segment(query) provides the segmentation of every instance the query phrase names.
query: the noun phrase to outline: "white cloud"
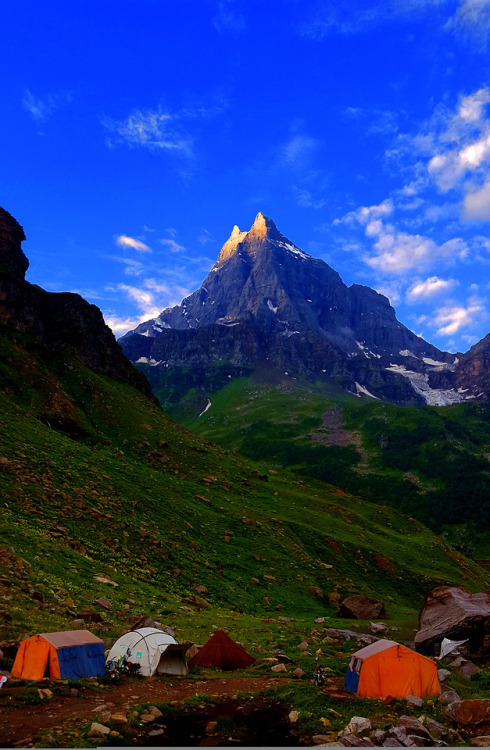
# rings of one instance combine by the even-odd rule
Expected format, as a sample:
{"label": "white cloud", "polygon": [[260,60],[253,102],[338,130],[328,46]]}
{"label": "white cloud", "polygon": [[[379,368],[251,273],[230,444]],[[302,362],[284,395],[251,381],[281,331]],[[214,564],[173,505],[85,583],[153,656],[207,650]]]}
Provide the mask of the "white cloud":
{"label": "white cloud", "polygon": [[111,134],[107,140],[109,146],[124,144],[134,147],[143,147],[153,151],[171,151],[190,157],[192,150],[191,138],[178,132],[175,127],[175,122],[178,118],[158,108],[144,111],[135,110],[124,120],[117,120],[107,117],[103,118],[102,123]]}
{"label": "white cloud", "polygon": [[43,97],[35,97],[28,88],[22,100],[22,104],[24,109],[29,112],[33,119],[39,122],[46,120],[50,116],[58,109],[65,104],[70,103],[72,98],[70,94],[49,94]]}
{"label": "white cloud", "polygon": [[470,328],[477,323],[483,321],[488,317],[486,311],[483,301],[475,297],[469,299],[466,307],[460,306],[449,306],[441,308],[435,316],[433,325],[437,328],[437,334],[443,336],[450,336],[465,328]]}
{"label": "white cloud", "polygon": [[380,284],[374,284],[377,291],[387,297],[392,305],[396,305],[401,301],[402,283],[397,280],[389,282],[384,282]]}
{"label": "white cloud", "polygon": [[461,99],[458,111],[458,115],[466,122],[476,122],[483,118],[483,110],[485,105],[490,102],[490,92],[485,88],[478,91],[474,94],[464,97]]}
{"label": "white cloud", "polygon": [[441,279],[436,276],[432,276],[424,281],[417,281],[406,291],[406,301],[414,303],[427,301],[443,294],[448,293],[454,289],[458,282],[454,279]]}
{"label": "white cloud", "polygon": [[135,303],[136,307],[143,314],[143,320],[147,320],[158,316],[163,309],[168,306],[177,304],[186,296],[190,293],[187,287],[176,284],[172,285],[164,281],[151,278],[144,279],[140,286],[136,286],[120,283],[114,286],[108,287],[108,291],[116,291],[121,292],[130,300]]}
{"label": "white cloud", "polygon": [[370,267],[384,274],[401,274],[409,270],[415,269],[419,270],[429,267],[438,260],[443,258],[450,261],[458,258],[463,259],[468,253],[468,248],[465,242],[460,238],[455,238],[439,245],[429,238],[421,235],[414,235],[398,231],[391,225],[384,225],[380,222],[370,222],[366,228],[366,234],[375,238],[374,246],[375,254],[371,255],[366,254],[363,259]]}
{"label": "white cloud", "polygon": [[466,195],[463,201],[463,218],[470,219],[490,221],[490,181],[488,181],[482,188]]}
{"label": "white cloud", "polygon": [[394,205],[392,199],[387,199],[380,204],[367,207],[361,207],[339,219],[334,220],[334,225],[347,224],[357,224],[364,228],[365,235],[373,241],[374,254],[365,253],[363,259],[366,264],[382,274],[398,275],[414,269],[421,270],[429,267],[438,260],[443,259],[450,261],[465,258],[469,252],[467,244],[460,238],[454,238],[439,245],[429,237],[400,231],[391,224],[384,224],[383,219],[394,212]]}
{"label": "white cloud", "polygon": [[183,246],[177,243],[174,239],[169,238],[167,239],[159,239],[159,243],[168,248],[171,252],[176,253],[185,250]]}
{"label": "white cloud", "polygon": [[432,150],[437,151],[430,159],[427,167],[429,175],[441,190],[446,191],[461,185],[463,179],[468,173],[481,178],[487,174],[490,166],[490,121],[485,116],[485,109],[490,100],[490,90],[485,86],[469,96],[461,97],[455,114],[438,112],[436,121],[429,125],[432,129]]}
{"label": "white cloud", "polygon": [[140,252],[152,252],[149,246],[137,239],[125,235],[121,235],[116,238],[116,242],[119,246],[131,248]]}
{"label": "white cloud", "polygon": [[125,293],[129,298],[135,302],[138,308],[145,312],[148,318],[156,317],[162,309],[155,307],[155,300],[153,292],[141,287],[136,287],[121,283],[117,284],[117,289]]}
{"label": "white cloud", "polygon": [[456,13],[447,21],[446,28],[467,35],[471,41],[479,43],[483,48],[486,44],[490,28],[490,0],[460,0]]}
{"label": "white cloud", "polygon": [[105,322],[111,329],[116,337],[119,337],[132,330],[150,318],[145,314],[134,317],[120,317],[110,312],[106,312],[104,315]]}

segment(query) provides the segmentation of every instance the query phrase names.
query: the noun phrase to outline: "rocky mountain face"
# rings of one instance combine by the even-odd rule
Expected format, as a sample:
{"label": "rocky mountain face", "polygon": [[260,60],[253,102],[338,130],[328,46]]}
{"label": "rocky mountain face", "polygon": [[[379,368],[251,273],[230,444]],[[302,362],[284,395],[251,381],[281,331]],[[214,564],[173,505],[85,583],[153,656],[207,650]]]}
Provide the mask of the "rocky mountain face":
{"label": "rocky mountain face", "polygon": [[25,274],[29,263],[21,248],[21,243],[25,238],[23,228],[8,212],[0,207],[0,327],[30,335],[51,352],[67,353],[71,356],[76,356],[89,368],[100,374],[107,375],[117,380],[133,384],[148,395],[152,393],[145,378],[129,364],[112,332],[105,323],[100,310],[77,294],[69,293],[50,293],[25,281]]}
{"label": "rocky mountain face", "polygon": [[[480,365],[472,358],[460,369],[458,357],[438,349],[419,337],[399,322],[387,298],[368,287],[358,285],[346,286],[337,272],[324,262],[305,253],[280,233],[272,220],[259,213],[249,232],[243,232],[236,226],[222,248],[217,261],[200,288],[174,307],[165,309],[158,318],[145,322],[119,340],[124,352],[132,362],[168,372],[177,368],[190,368],[195,372],[224,361],[232,367],[267,368],[291,377],[303,377],[316,382],[333,381],[356,395],[364,394],[399,404],[413,403],[442,405],[486,397],[484,380],[478,388],[469,387],[464,372],[487,367],[483,352],[478,353]],[[152,382],[158,381],[153,372]]]}

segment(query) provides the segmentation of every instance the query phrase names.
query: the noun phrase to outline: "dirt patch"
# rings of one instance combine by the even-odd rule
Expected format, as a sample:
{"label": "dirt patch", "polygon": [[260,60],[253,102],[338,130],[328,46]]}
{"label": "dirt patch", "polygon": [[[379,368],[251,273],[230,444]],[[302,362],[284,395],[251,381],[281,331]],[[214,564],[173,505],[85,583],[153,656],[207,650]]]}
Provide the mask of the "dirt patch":
{"label": "dirt patch", "polygon": [[377,566],[391,575],[395,575],[397,571],[397,567],[395,563],[391,559],[387,558],[380,553],[376,552],[374,555]]}
{"label": "dirt patch", "polygon": [[340,552],[340,548],[337,542],[331,538],[327,537],[326,536],[326,540],[330,547],[335,553],[339,553]]}
{"label": "dirt patch", "polygon": [[328,446],[333,446],[348,447],[352,446],[358,449],[361,447],[361,438],[359,433],[354,432],[344,429],[342,418],[342,411],[340,407],[336,406],[325,411],[322,415],[322,425],[317,432],[311,433],[311,438],[313,442]]}
{"label": "dirt patch", "polygon": [[[250,677],[229,677],[197,681],[185,679],[149,678],[142,680],[129,680],[97,692],[87,687],[80,688],[77,696],[57,696],[44,703],[15,705],[27,687],[5,686],[0,693],[0,748],[27,747],[35,742],[35,737],[47,733],[60,733],[74,730],[92,721],[100,708],[105,705],[111,712],[126,711],[132,706],[144,703],[180,702],[201,693],[206,693],[219,700],[224,696],[230,697],[240,692],[257,693],[268,688],[288,683],[291,679],[272,676]],[[37,687],[47,687],[49,683],[33,684],[33,688],[37,693]],[[184,745],[196,744],[187,737]],[[163,744],[161,736],[155,745]]]}

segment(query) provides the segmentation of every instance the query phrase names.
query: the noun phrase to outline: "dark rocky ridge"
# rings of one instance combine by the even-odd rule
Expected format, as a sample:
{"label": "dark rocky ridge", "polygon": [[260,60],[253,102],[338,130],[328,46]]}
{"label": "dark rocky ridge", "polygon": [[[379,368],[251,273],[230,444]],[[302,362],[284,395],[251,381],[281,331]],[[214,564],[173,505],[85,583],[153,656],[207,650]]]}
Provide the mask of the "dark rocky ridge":
{"label": "dark rocky ridge", "polygon": [[77,294],[69,293],[50,293],[26,281],[24,276],[29,264],[21,248],[21,243],[25,238],[23,229],[8,212],[0,207],[0,326],[31,335],[54,354],[65,352],[70,356],[76,356],[89,368],[100,374],[134,385],[153,399],[148,382],[127,360],[109,327],[105,323],[101,311]]}
{"label": "dark rocky ridge", "polygon": [[337,272],[324,262],[303,252],[280,233],[272,220],[259,213],[250,231],[242,232],[235,225],[216,262],[200,288],[175,307],[165,309],[158,318],[142,324],[119,341],[130,361],[145,363],[167,371],[184,367],[205,368],[218,362],[226,362],[233,366],[268,367],[282,373],[318,381],[333,379],[344,388],[355,393],[365,393],[394,403],[447,404],[476,398],[475,391],[457,391],[461,381],[456,376],[458,360],[455,355],[441,351],[416,335],[397,320],[395,312],[387,298],[368,287],[355,284],[347,288]]}

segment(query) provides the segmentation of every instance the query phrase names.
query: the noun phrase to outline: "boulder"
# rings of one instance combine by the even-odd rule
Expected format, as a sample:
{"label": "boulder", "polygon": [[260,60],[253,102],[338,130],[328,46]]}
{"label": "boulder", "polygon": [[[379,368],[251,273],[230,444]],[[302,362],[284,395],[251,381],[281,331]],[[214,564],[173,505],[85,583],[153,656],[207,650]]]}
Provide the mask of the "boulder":
{"label": "boulder", "polygon": [[481,736],[475,737],[471,739],[471,745],[479,747],[490,747],[490,735],[484,735],[486,736]]}
{"label": "boulder", "polygon": [[367,620],[371,620],[381,617],[386,617],[387,615],[383,602],[373,598],[361,595],[354,595],[346,598],[340,604],[338,612],[339,616],[343,617]]}
{"label": "boulder", "polygon": [[431,736],[437,739],[441,736],[443,736],[449,732],[446,727],[433,719],[428,718],[426,722],[426,728],[429,732]]}
{"label": "boulder", "polygon": [[353,716],[347,726],[345,727],[340,736],[344,736],[352,734],[357,735],[363,731],[370,730],[372,726],[370,720],[364,717]]}
{"label": "boulder", "polygon": [[472,675],[477,673],[481,670],[474,663],[462,657],[459,657],[449,664],[450,666],[455,669],[463,676],[469,679],[473,676]]}
{"label": "boulder", "polygon": [[446,715],[452,720],[465,729],[476,726],[484,725],[490,729],[490,699],[470,699],[449,704],[445,710]]}
{"label": "boulder", "polygon": [[413,717],[405,715],[402,715],[398,721],[397,727],[398,726],[404,727],[406,731],[409,736],[416,736],[424,738],[430,740],[431,738],[429,730],[423,725],[420,721]]}
{"label": "boulder", "polygon": [[420,697],[412,695],[408,695],[404,697],[405,702],[410,706],[418,708],[421,708],[423,704],[423,700]]}
{"label": "boulder", "polygon": [[373,747],[374,743],[367,737],[361,738],[354,734],[346,734],[340,739],[340,743],[345,747]]}
{"label": "boulder", "polygon": [[389,737],[384,740],[382,747],[403,747],[402,743],[397,740],[397,739],[393,737]]}
{"label": "boulder", "polygon": [[111,732],[110,728],[99,723],[93,722],[88,733],[88,737],[102,737],[109,734]]}
{"label": "boulder", "polygon": [[130,624],[131,630],[135,630],[143,628],[150,628],[161,629],[160,625],[155,621],[148,615],[142,616],[138,615],[132,619]]}
{"label": "boulder", "polygon": [[384,623],[380,622],[381,623],[376,623],[370,622],[369,627],[370,633],[376,635],[383,635],[387,634],[388,630],[388,626]]}
{"label": "boulder", "polygon": [[437,672],[438,678],[441,684],[442,683],[446,681],[450,675],[450,671],[446,669],[438,669]]}
{"label": "boulder", "polygon": [[469,638],[468,648],[471,656],[484,657],[490,654],[490,591],[472,594],[462,588],[447,586],[441,586],[434,589],[426,596],[419,615],[419,629],[415,637],[416,650],[434,651],[444,637],[454,640]]}
{"label": "boulder", "polygon": [[271,669],[272,671],[277,672],[286,672],[287,670],[286,666],[282,663],[281,663],[271,667]]}
{"label": "boulder", "polygon": [[440,700],[443,703],[448,704],[457,703],[461,700],[457,692],[452,689],[448,688],[441,693]]}

